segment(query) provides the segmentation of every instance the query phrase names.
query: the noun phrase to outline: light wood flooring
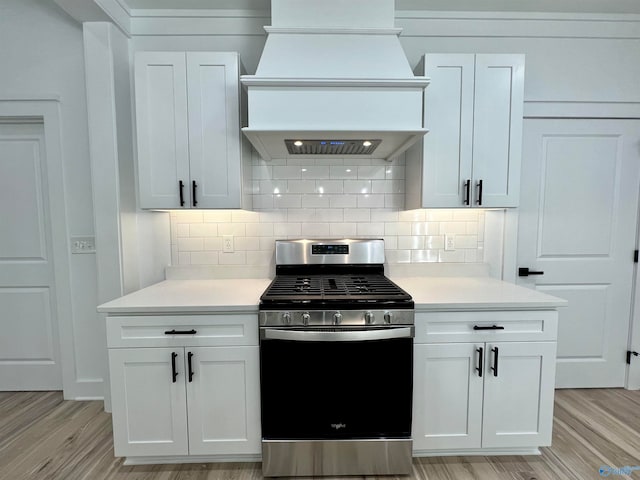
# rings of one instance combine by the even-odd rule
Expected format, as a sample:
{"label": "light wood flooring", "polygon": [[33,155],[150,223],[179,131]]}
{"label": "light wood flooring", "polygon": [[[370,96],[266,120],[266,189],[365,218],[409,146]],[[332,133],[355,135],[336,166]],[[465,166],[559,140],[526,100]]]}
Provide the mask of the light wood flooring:
{"label": "light wood flooring", "polygon": [[[233,463],[138,466],[123,466],[122,459],[113,457],[110,415],[103,412],[102,401],[62,401],[61,392],[19,392],[15,393],[0,393],[0,480],[36,479],[67,480],[201,480],[208,479],[241,480],[262,478],[259,463]],[[594,389],[590,390],[560,390],[556,391],[553,447],[543,449],[540,456],[468,457],[443,457],[414,459],[413,474],[407,477],[382,477],[407,479],[450,480],[559,480],[566,479],[579,480],[604,478],[598,473],[601,466],[623,467],[640,465],[640,391],[627,391],[620,389]],[[640,479],[640,469],[628,475],[611,474],[610,478]]]}

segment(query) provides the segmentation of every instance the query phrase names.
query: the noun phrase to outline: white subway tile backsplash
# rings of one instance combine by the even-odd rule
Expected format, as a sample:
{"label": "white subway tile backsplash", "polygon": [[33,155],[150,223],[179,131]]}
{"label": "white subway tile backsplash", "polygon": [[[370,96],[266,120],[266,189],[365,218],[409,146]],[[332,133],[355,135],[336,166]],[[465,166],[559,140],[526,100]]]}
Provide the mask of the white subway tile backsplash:
{"label": "white subway tile backsplash", "polygon": [[252,223],[246,225],[246,235],[250,237],[268,237],[273,236],[273,223]]}
{"label": "white subway tile backsplash", "polygon": [[399,249],[420,250],[425,248],[425,237],[421,236],[398,236],[397,239],[398,247]]}
{"label": "white subway tile backsplash", "polygon": [[321,237],[326,237],[330,235],[330,223],[302,223],[301,228],[301,235],[306,238]]}
{"label": "white subway tile backsplash", "polygon": [[341,222],[345,221],[344,209],[317,208],[315,219],[320,222],[329,222],[334,223]]}
{"label": "white subway tile backsplash", "polygon": [[371,180],[344,180],[344,193],[349,194],[370,194],[372,186],[371,185]]}
{"label": "white subway tile backsplash", "polygon": [[385,168],[385,178],[388,180],[401,180],[405,179],[405,167],[400,165],[390,165]]}
{"label": "white subway tile backsplash", "polygon": [[278,195],[274,195],[274,207],[278,209],[291,208],[301,208],[301,195],[294,195],[280,194]]}
{"label": "white subway tile backsplash", "polygon": [[335,179],[358,179],[358,167],[354,165],[342,165],[340,166],[330,166],[330,178]]}
{"label": "white subway tile backsplash", "polygon": [[301,235],[301,223],[279,223],[274,225],[274,236],[280,238],[299,236]]}
{"label": "white subway tile backsplash", "polygon": [[214,237],[210,238],[205,238],[204,241],[204,250],[207,251],[218,251],[222,250],[222,237]]}
{"label": "white subway tile backsplash", "polygon": [[301,198],[301,208],[322,208],[330,206],[330,198],[326,195],[320,194],[318,195],[303,195]]}
{"label": "white subway tile backsplash", "polygon": [[367,222],[371,221],[371,210],[367,208],[344,208],[344,222]]}
{"label": "white subway tile backsplash", "polygon": [[357,195],[332,195],[330,198],[330,208],[351,208],[357,206]]}
{"label": "white subway tile backsplash", "polygon": [[201,251],[199,252],[191,252],[190,257],[190,264],[195,265],[213,265],[219,263],[218,259],[219,251]]}
{"label": "white subway tile backsplash", "polygon": [[316,180],[316,190],[318,194],[340,194],[344,193],[344,182],[341,180],[328,180]]}
{"label": "white subway tile backsplash", "polygon": [[[232,211],[228,210],[212,210],[203,212],[203,219],[205,223],[230,223],[232,220]],[[182,215],[179,216],[182,218]]]}
{"label": "white subway tile backsplash", "polygon": [[292,166],[286,165],[288,166],[273,166],[273,178],[281,180],[288,179],[301,179],[301,174],[302,174],[300,166]]}
{"label": "white subway tile backsplash", "polygon": [[[189,237],[214,237],[218,235],[218,228],[217,224],[213,223],[196,223],[192,224],[189,224]],[[178,235],[182,237],[186,235]]]}
{"label": "white subway tile backsplash", "polygon": [[225,235],[242,236],[246,236],[246,227],[244,223],[229,223],[227,224],[218,224],[218,233],[220,236]]}
{"label": "white subway tile backsplash", "polygon": [[371,166],[359,166],[357,175],[359,179],[385,179],[385,165],[373,165]]}
{"label": "white subway tile backsplash", "polygon": [[360,208],[381,208],[385,207],[385,195],[376,195],[370,194],[372,195],[359,195],[357,198],[357,206]]}
{"label": "white subway tile backsplash", "polygon": [[178,238],[178,251],[181,252],[204,251],[204,238],[195,238]]}
{"label": "white subway tile backsplash", "polygon": [[257,209],[274,209],[274,195],[253,195],[253,207]]}
{"label": "white subway tile backsplash", "polygon": [[356,223],[331,223],[330,226],[330,237],[351,237],[356,235]]}
{"label": "white subway tile backsplash", "polygon": [[356,223],[356,232],[358,236],[375,236],[380,237],[384,235],[384,223]]}
{"label": "white subway tile backsplash", "polygon": [[321,166],[309,166],[301,169],[301,179],[311,179],[315,180],[322,179],[330,179],[330,166],[326,165]]}
{"label": "white subway tile backsplash", "polygon": [[[300,237],[320,238],[369,237],[384,238],[387,263],[436,262],[482,262],[484,249],[484,211],[480,209],[404,210],[405,168],[404,155],[390,163],[382,160],[332,158],[263,160],[255,156],[253,160],[253,211],[233,210],[174,211],[170,212],[172,263],[180,265],[271,265],[274,261],[275,240]],[[222,235],[234,235],[235,253],[222,252]],[[444,234],[455,235],[456,251],[444,251]]]}
{"label": "white subway tile backsplash", "polygon": [[379,222],[398,222],[398,211],[394,209],[371,209],[371,220]]}
{"label": "white subway tile backsplash", "polygon": [[223,252],[218,255],[219,264],[224,265],[246,265],[246,252],[242,251],[236,251],[231,253]]}
{"label": "white subway tile backsplash", "polygon": [[411,259],[412,263],[417,263],[438,262],[439,260],[439,250],[412,250],[411,253]]}
{"label": "white subway tile backsplash", "polygon": [[316,180],[288,180],[288,186],[287,193],[305,193],[307,194],[320,193],[316,191]]}

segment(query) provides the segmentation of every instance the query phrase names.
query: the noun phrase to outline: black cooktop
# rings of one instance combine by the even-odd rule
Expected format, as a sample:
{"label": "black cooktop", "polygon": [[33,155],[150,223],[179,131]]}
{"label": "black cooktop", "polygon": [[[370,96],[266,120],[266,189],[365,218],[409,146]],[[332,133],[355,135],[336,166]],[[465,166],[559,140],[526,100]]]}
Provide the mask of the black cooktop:
{"label": "black cooktop", "polygon": [[306,274],[298,272],[294,274],[287,274],[277,275],[260,299],[260,308],[266,309],[283,308],[334,308],[353,309],[366,307],[395,308],[413,308],[413,302],[411,296],[382,274],[370,274],[365,272],[338,274],[334,272],[326,274]]}

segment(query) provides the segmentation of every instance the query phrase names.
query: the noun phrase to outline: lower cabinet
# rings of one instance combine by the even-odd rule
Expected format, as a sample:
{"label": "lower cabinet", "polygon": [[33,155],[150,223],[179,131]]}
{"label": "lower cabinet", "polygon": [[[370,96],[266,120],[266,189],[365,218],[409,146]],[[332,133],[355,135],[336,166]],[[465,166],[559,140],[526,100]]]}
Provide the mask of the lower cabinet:
{"label": "lower cabinet", "polygon": [[[502,336],[508,338],[512,333],[522,337],[524,329],[484,331],[480,330],[478,342],[417,343],[414,347],[414,404],[412,433],[415,452],[472,449],[527,449],[550,445],[552,434],[556,349],[556,341],[498,341]],[[473,326],[488,328],[484,324],[476,325],[462,321],[443,328],[440,319],[422,331],[442,331],[446,327],[466,338],[473,335]],[[550,317],[545,336],[555,335],[556,323]],[[490,328],[501,328],[495,322],[491,322]],[[495,337],[496,341],[486,341],[488,337]],[[534,338],[537,332],[531,331]]]}
{"label": "lower cabinet", "polygon": [[[115,456],[125,457],[211,455],[230,456],[259,455],[261,448],[259,388],[259,353],[257,345],[188,346],[189,338],[161,339],[166,343],[175,342],[177,346],[165,347],[109,348],[109,363],[111,379],[112,411]],[[232,329],[234,321],[227,321],[225,327],[230,339],[242,338]],[[144,332],[137,326],[125,325],[122,331]],[[198,332],[206,333],[206,325],[197,325]],[[200,338],[200,343],[210,342],[213,337],[210,333],[208,340]],[[198,333],[192,336],[191,341],[198,344]],[[151,335],[148,339],[150,343],[160,341]],[[226,338],[220,335],[216,340],[223,344]]]}

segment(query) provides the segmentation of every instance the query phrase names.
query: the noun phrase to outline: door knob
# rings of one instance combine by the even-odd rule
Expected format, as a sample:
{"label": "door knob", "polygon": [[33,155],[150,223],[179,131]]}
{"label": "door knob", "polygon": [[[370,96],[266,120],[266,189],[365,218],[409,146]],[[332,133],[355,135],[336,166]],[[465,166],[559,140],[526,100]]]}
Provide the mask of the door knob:
{"label": "door knob", "polygon": [[519,267],[518,272],[518,276],[521,277],[525,277],[531,275],[543,275],[545,271],[533,271],[531,270],[527,267]]}

